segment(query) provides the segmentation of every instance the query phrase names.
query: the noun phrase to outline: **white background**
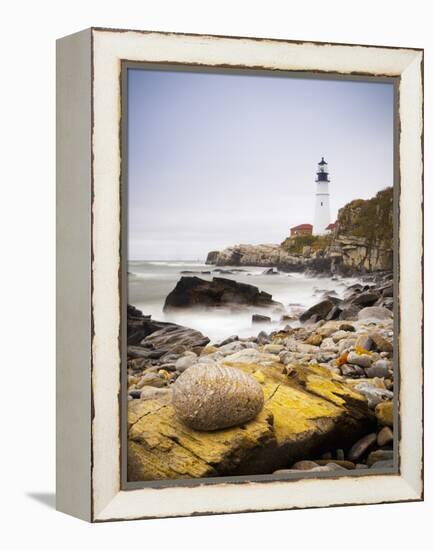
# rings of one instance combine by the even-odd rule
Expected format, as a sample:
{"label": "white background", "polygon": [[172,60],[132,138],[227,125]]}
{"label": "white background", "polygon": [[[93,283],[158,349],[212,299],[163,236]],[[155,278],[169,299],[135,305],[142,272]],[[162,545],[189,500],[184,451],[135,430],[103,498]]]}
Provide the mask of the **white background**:
{"label": "white background", "polygon": [[[3,548],[19,548],[27,544],[33,548],[122,548],[126,546],[152,548],[269,548],[338,549],[395,548],[417,546],[421,549],[432,547],[434,510],[433,499],[433,386],[431,341],[433,337],[433,229],[433,152],[434,42],[430,2],[421,0],[303,1],[250,0],[154,1],[19,1],[2,4],[0,114],[1,188],[0,215],[2,252],[0,317],[1,321],[1,447],[0,542]],[[55,225],[55,39],[90,26],[102,26],[141,29],[417,47],[425,47],[425,180],[426,322],[425,428],[426,502],[420,503],[340,508],[90,525],[54,511],[55,425],[54,299]]]}

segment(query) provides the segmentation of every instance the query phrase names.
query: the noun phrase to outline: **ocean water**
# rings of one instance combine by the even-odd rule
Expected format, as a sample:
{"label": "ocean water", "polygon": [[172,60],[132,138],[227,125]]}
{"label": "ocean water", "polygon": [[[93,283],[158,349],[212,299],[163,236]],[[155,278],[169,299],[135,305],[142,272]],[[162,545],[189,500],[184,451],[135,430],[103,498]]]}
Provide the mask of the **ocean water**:
{"label": "ocean water", "polygon": [[[184,310],[163,312],[163,306],[166,297],[176,285],[182,275],[181,271],[212,271],[216,267],[193,261],[130,261],[128,265],[128,302],[156,320],[172,322],[199,330],[211,339],[211,342],[216,342],[235,334],[241,337],[256,335],[262,329],[269,331],[289,324],[296,327],[297,321],[280,321],[282,313],[255,308],[242,311],[222,310]],[[337,296],[341,297],[347,286],[357,281],[356,279],[345,279],[325,277],[309,277],[299,273],[280,273],[276,275],[265,275],[263,267],[243,267],[232,268],[245,270],[231,275],[217,273],[207,274],[195,273],[195,275],[206,280],[211,280],[213,276],[223,277],[250,284],[271,294],[274,300],[282,303],[287,314],[291,315],[307,308],[321,300],[323,292],[335,291]],[[272,317],[272,324],[252,325],[251,317],[254,312]],[[231,270],[230,265],[220,269]]]}

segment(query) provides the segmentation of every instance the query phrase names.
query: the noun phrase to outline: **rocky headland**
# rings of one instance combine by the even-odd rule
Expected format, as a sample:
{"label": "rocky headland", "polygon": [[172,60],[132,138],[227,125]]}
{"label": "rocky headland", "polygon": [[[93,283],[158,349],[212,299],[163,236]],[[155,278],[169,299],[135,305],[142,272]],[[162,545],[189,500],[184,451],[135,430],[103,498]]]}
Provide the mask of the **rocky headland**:
{"label": "rocky headland", "polygon": [[354,200],[339,210],[336,228],[330,235],[322,236],[302,235],[289,237],[280,244],[263,244],[259,245],[239,244],[220,251],[210,251],[205,263],[220,266],[252,266],[275,267],[283,271],[294,272],[308,271],[313,273],[350,275],[382,271],[391,271],[393,266],[393,190],[390,186],[369,200]]}

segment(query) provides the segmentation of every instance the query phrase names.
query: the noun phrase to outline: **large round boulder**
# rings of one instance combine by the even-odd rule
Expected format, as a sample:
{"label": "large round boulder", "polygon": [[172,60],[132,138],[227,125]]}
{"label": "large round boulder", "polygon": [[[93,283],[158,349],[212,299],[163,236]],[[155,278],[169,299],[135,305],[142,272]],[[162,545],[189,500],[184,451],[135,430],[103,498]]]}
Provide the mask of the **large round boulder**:
{"label": "large round boulder", "polygon": [[193,365],[181,374],[173,386],[173,404],[176,414],[185,424],[194,429],[202,431],[212,431],[244,424],[257,416],[264,404],[264,398],[261,386],[252,376],[236,368],[207,364],[205,365]]}

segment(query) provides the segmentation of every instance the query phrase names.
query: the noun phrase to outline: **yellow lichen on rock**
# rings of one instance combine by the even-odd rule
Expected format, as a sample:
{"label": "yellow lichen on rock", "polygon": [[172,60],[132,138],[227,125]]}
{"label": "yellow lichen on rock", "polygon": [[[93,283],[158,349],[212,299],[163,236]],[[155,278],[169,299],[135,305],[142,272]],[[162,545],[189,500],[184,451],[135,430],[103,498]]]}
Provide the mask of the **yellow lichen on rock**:
{"label": "yellow lichen on rock", "polygon": [[166,397],[133,402],[129,406],[129,442],[128,479],[132,481],[159,479],[194,478],[233,474],[269,473],[318,449],[322,445],[341,437],[348,441],[364,435],[369,428],[373,417],[369,411],[364,397],[352,390],[338,375],[318,365],[296,366],[289,376],[281,363],[262,365],[245,362],[232,362],[231,366],[238,368],[260,380],[265,400],[263,409],[256,418],[242,426],[210,432],[200,432],[187,427],[177,417],[171,402]]}
{"label": "yellow lichen on rock", "polygon": [[193,478],[218,475],[235,468],[240,461],[244,459],[251,449],[264,444],[274,438],[271,415],[265,411],[261,412],[253,422],[249,422],[244,428],[238,427],[211,432],[199,432],[187,427],[177,418],[171,402],[166,402],[157,407],[156,400],[140,401],[133,413],[135,422],[131,424],[128,435],[129,440],[128,479],[132,481],[160,479]]}

